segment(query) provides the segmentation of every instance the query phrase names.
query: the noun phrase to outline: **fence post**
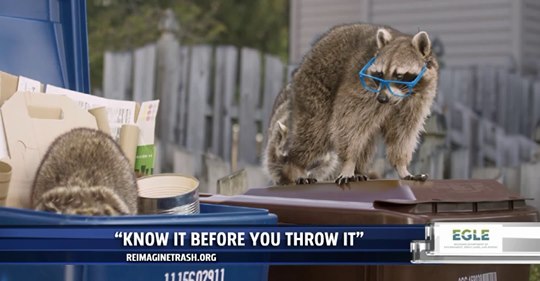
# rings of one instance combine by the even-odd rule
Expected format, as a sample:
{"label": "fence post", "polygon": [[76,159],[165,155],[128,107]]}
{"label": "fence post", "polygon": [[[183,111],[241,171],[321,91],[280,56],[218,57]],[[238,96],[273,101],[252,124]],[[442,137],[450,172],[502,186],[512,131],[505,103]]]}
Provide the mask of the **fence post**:
{"label": "fence post", "polygon": [[[532,133],[531,128],[531,123],[532,100],[533,102],[531,91],[531,82],[528,78],[520,77],[521,83],[521,91],[517,92],[519,100],[517,106],[517,111],[514,111],[514,115],[517,117],[519,124],[519,131],[522,135],[530,137]],[[519,112],[519,114],[515,113]]]}
{"label": "fence post", "polygon": [[160,104],[159,124],[157,133],[161,140],[168,143],[174,142],[174,126],[177,121],[175,114],[177,107],[177,99],[180,82],[180,45],[174,33],[178,31],[179,27],[172,10],[168,9],[164,12],[159,26],[162,33],[156,45],[156,78],[155,97],[161,101]]}
{"label": "fence post", "polygon": [[516,134],[520,132],[520,125],[519,121],[520,115],[515,113],[519,112],[519,107],[521,98],[521,94],[522,84],[521,77],[516,74],[510,74],[509,88],[504,94],[507,96],[505,97],[506,103],[506,122],[505,131],[509,134]]}
{"label": "fence post", "polygon": [[240,129],[239,134],[239,147],[242,148],[238,150],[239,168],[241,168],[246,164],[253,164],[257,163],[258,158],[256,146],[256,140],[257,128],[255,120],[256,111],[258,103],[260,90],[260,53],[254,49],[246,48],[242,48],[241,53],[240,103],[239,107],[238,117]]}
{"label": "fence post", "polygon": [[112,52],[106,51],[104,57],[104,66],[103,89],[103,93],[104,97],[112,99],[127,100],[131,99],[130,91],[131,89],[130,84],[131,86],[132,53],[128,51],[124,52]]}
{"label": "fence post", "polygon": [[213,116],[213,129],[211,149],[212,153],[220,156],[228,163],[231,159],[232,135],[233,102],[237,85],[237,66],[238,52],[235,46],[223,46],[216,48],[215,59],[215,74]]}
{"label": "fence post", "polygon": [[537,129],[540,125],[540,81],[536,81],[532,87],[531,108],[531,122],[530,124],[531,134],[528,136],[533,138],[535,137],[535,133]]}
{"label": "fence post", "polygon": [[157,135],[161,141],[163,154],[162,167],[167,171],[172,171],[174,161],[175,127],[178,122],[177,110],[180,79],[180,71],[181,63],[179,42],[174,33],[177,32],[179,27],[172,10],[167,9],[163,14],[159,27],[162,33],[156,44],[156,50],[155,54],[156,60],[156,73],[155,98],[160,100],[160,108],[158,116]]}
{"label": "fence post", "polygon": [[460,149],[452,151],[450,157],[450,161],[451,165],[450,170],[450,174],[451,178],[466,179],[470,178],[471,169],[470,160],[470,148],[460,148]]}
{"label": "fence post", "polygon": [[192,48],[190,74],[187,108],[186,147],[189,150],[194,153],[195,169],[195,174],[200,176],[201,170],[201,158],[206,149],[206,118],[207,102],[210,89],[210,63],[212,48],[209,46],[197,46]]}
{"label": "fence post", "polygon": [[264,137],[263,145],[266,144],[267,133],[267,129],[269,126],[270,116],[272,112],[273,104],[276,97],[280,91],[283,86],[284,74],[284,66],[278,58],[269,55],[265,55],[265,76],[263,97],[262,110],[262,130]]}
{"label": "fence post", "polygon": [[156,48],[154,44],[149,44],[149,45],[139,48],[134,51],[134,61],[133,84],[133,100],[140,102],[151,100],[154,98],[155,64],[156,66]]}
{"label": "fence post", "polygon": [[444,107],[449,104],[454,100],[453,96],[454,90],[452,86],[453,76],[453,71],[449,69],[445,68],[440,70],[438,86],[438,90],[437,97],[438,103]]}
{"label": "fence post", "polygon": [[520,188],[521,196],[528,198],[533,198],[536,200],[529,200],[528,204],[533,206],[540,209],[540,200],[539,202],[540,194],[540,190],[538,187],[538,182],[540,182],[540,173],[538,172],[540,169],[540,163],[532,163],[528,164],[522,164],[520,167]]}
{"label": "fence post", "polygon": [[178,90],[178,95],[176,105],[176,116],[175,120],[177,120],[176,124],[174,127],[175,143],[182,146],[186,146],[187,114],[188,109],[187,104],[187,99],[188,87],[190,79],[190,75],[191,59],[190,54],[191,47],[180,47],[180,84]]}
{"label": "fence post", "polygon": [[484,66],[485,67],[478,67],[476,77],[477,81],[476,98],[476,111],[480,113],[482,117],[486,118],[491,121],[495,121],[494,113],[496,106],[496,99],[497,95],[496,86],[497,77],[496,68]]}
{"label": "fence post", "polygon": [[501,128],[506,129],[507,127],[506,125],[508,113],[508,106],[507,99],[509,88],[509,74],[507,70],[503,69],[499,69],[497,72],[497,77],[496,81],[497,85],[497,90],[496,113],[496,122]]}

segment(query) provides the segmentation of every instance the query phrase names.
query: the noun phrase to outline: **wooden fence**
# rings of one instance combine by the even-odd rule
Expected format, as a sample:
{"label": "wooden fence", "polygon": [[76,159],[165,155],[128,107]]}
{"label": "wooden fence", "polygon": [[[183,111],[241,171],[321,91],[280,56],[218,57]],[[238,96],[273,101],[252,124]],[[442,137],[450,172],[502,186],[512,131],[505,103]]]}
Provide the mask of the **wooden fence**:
{"label": "wooden fence", "polygon": [[[141,100],[160,99],[157,134],[162,148],[161,171],[173,171],[175,149],[179,147],[193,155],[193,171],[196,176],[201,176],[205,171],[205,155],[209,153],[224,160],[227,165],[232,164],[234,170],[259,164],[264,134],[268,124],[274,100],[284,83],[286,75],[286,68],[279,58],[248,48],[238,48],[231,46],[222,46],[212,47],[207,45],[181,46],[171,33],[165,33],[156,44],[151,44],[130,52],[109,52],[105,53],[104,70],[103,95],[108,98]],[[234,134],[237,125],[237,143],[233,144]],[[238,148],[236,154],[232,151],[235,144]]]}
{"label": "wooden fence", "polygon": [[440,71],[439,86],[441,104],[447,104],[458,103],[465,106],[478,116],[491,122],[511,135],[519,134],[529,138],[533,137],[534,132],[540,123],[540,81],[530,77],[526,77],[513,73],[506,69],[487,66],[480,66],[464,69],[444,69]]}
{"label": "wooden fence", "polygon": [[443,109],[446,118],[448,129],[448,141],[450,146],[471,150],[469,166],[483,168],[487,166],[506,167],[513,167],[532,160],[532,155],[537,151],[537,146],[533,139],[536,131],[540,124],[540,81],[536,81],[532,78],[512,73],[505,69],[483,66],[466,69],[446,69],[441,71],[439,93],[440,97],[439,104]]}

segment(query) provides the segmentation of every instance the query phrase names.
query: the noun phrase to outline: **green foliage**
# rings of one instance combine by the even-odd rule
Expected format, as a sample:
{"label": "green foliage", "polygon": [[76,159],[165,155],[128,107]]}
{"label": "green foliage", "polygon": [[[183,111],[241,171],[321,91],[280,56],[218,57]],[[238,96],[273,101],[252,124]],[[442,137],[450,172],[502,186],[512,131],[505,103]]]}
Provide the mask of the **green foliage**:
{"label": "green foliage", "polygon": [[530,280],[531,281],[540,281],[540,265],[531,265]]}
{"label": "green foliage", "polygon": [[103,72],[103,55],[106,50],[130,50],[158,40],[160,33],[158,26],[164,9],[169,8],[173,10],[180,25],[177,36],[182,44],[226,44],[235,46],[256,48],[263,52],[278,55],[286,62],[288,53],[288,27],[289,5],[288,0],[263,0],[259,1],[245,0],[229,0],[225,1],[211,0],[184,0],[180,1],[166,0],[87,0],[88,26],[90,53],[91,80],[93,88],[101,88],[101,84]]}

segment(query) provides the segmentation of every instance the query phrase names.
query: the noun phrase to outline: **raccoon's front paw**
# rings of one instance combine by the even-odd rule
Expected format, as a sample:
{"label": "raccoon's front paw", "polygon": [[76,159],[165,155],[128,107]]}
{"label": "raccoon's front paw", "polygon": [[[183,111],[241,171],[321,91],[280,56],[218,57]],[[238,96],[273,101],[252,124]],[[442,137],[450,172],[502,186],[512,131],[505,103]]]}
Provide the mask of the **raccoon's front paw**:
{"label": "raccoon's front paw", "polygon": [[341,175],[335,180],[335,183],[341,186],[342,185],[344,185],[350,182],[368,181],[368,177],[365,175],[361,174],[357,174],[349,177]]}
{"label": "raccoon's front paw", "polygon": [[299,178],[295,181],[297,185],[306,184],[312,184],[317,182],[317,179],[313,178]]}
{"label": "raccoon's front paw", "polygon": [[418,174],[416,175],[409,175],[403,178],[403,180],[408,180],[419,181],[423,182],[427,180],[428,179],[428,175],[426,174]]}

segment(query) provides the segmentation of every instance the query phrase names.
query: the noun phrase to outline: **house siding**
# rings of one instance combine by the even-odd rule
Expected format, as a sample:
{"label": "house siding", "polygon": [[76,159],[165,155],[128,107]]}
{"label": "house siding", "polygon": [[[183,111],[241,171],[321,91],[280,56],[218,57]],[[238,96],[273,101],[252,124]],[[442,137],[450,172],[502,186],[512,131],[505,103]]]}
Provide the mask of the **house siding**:
{"label": "house siding", "polygon": [[540,1],[536,0],[524,0],[523,5],[523,29],[522,38],[523,42],[522,49],[523,53],[522,54],[523,67],[525,71],[535,71],[540,74],[540,7]]}
{"label": "house siding", "polygon": [[512,6],[510,0],[440,0],[436,1],[418,0],[403,1],[395,0],[377,0],[372,3],[373,22],[388,24],[404,32],[413,34],[421,30],[427,31],[434,38],[439,38],[443,44],[444,50],[444,61],[447,66],[454,67],[482,64],[489,64],[508,67],[512,67],[513,62],[511,55],[513,47],[512,40]]}
{"label": "house siding", "polygon": [[314,41],[325,32],[332,27],[339,24],[355,22],[359,21],[362,16],[362,2],[365,0],[335,0],[331,1],[325,0],[291,0],[291,28],[293,29],[290,34],[291,35],[289,56],[292,64],[299,63],[302,57],[309,49]]}
{"label": "house siding", "polygon": [[525,69],[528,63],[538,67],[540,58],[540,2],[536,0],[391,0],[338,0],[334,1],[316,0],[291,0],[291,21],[292,25],[290,63],[298,63],[317,37],[334,25],[345,23],[364,21],[390,25],[406,33],[415,33],[419,30],[425,30],[434,38],[439,38],[444,46],[444,62],[449,67],[465,67],[478,64]]}

